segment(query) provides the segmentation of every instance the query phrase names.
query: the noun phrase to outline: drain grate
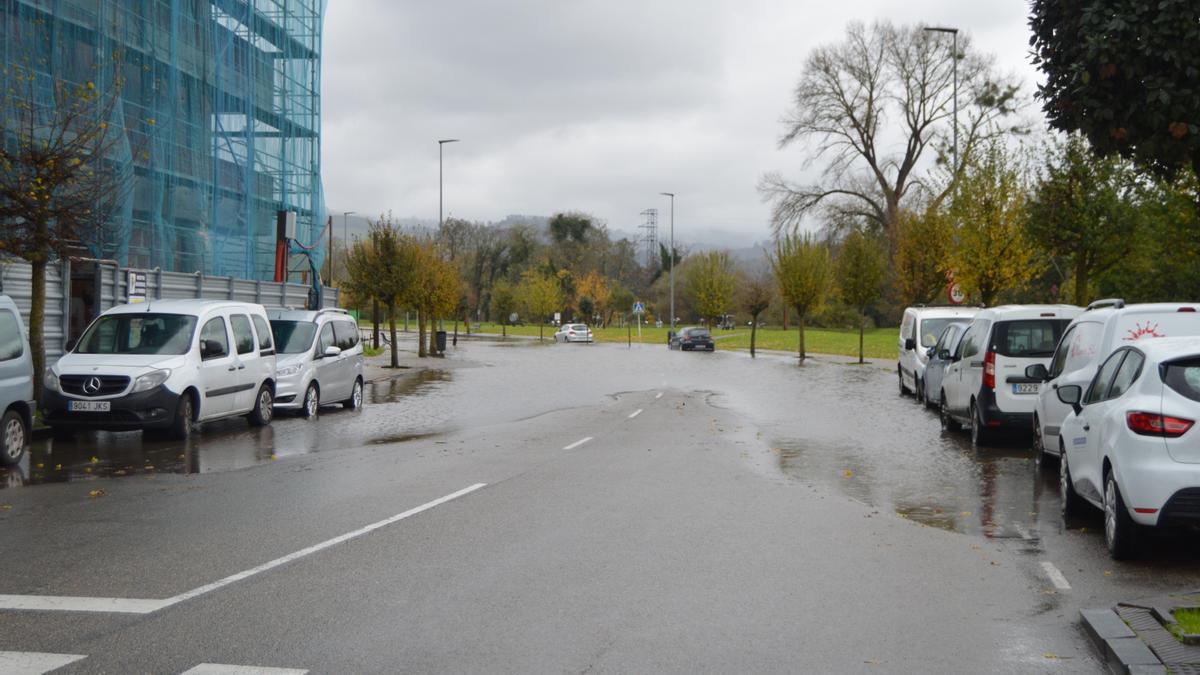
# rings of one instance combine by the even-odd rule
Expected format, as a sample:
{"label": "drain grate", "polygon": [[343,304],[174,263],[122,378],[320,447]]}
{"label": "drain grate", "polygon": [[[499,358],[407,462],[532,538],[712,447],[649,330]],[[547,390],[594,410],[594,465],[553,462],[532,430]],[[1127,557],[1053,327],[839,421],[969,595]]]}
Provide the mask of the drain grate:
{"label": "drain grate", "polygon": [[1120,617],[1125,620],[1139,637],[1173,673],[1184,673],[1200,675],[1200,647],[1181,643],[1160,623],[1149,608],[1122,605],[1118,605],[1117,612]]}

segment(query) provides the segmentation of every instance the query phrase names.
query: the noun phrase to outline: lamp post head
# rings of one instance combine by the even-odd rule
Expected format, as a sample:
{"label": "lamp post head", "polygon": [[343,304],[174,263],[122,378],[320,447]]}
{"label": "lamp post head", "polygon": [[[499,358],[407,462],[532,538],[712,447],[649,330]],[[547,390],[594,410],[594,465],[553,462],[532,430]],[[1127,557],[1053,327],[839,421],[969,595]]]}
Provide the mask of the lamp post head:
{"label": "lamp post head", "polygon": [[461,140],[459,139],[443,139],[436,141],[440,144],[438,145],[449,143],[459,142]]}
{"label": "lamp post head", "polygon": [[352,211],[346,211],[348,212],[343,212],[343,215],[344,217],[350,215],[356,214],[358,212]]}
{"label": "lamp post head", "polygon": [[956,28],[950,27],[945,27],[927,26],[922,28],[924,31],[956,34],[960,31]]}
{"label": "lamp post head", "polygon": [[676,195],[674,193],[666,192],[665,192],[658,193],[663,196],[667,196],[672,198]]}

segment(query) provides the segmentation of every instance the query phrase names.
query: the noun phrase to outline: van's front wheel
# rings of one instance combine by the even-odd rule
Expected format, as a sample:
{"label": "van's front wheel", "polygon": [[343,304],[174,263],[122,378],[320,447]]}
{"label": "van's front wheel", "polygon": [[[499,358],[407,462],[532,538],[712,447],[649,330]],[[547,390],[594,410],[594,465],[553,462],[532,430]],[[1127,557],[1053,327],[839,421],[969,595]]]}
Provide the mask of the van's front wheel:
{"label": "van's front wheel", "polygon": [[270,424],[273,417],[273,396],[270,388],[268,384],[263,384],[256,397],[255,405],[248,417],[249,422],[254,426],[266,426]]}
{"label": "van's front wheel", "polygon": [[194,402],[192,395],[188,392],[181,395],[177,404],[175,415],[167,431],[171,438],[178,440],[185,440],[190,436],[193,426],[195,417]]}
{"label": "van's front wheel", "polygon": [[362,407],[363,395],[363,387],[362,378],[357,378],[352,389],[351,397],[343,402],[343,408],[350,410],[358,410]]}

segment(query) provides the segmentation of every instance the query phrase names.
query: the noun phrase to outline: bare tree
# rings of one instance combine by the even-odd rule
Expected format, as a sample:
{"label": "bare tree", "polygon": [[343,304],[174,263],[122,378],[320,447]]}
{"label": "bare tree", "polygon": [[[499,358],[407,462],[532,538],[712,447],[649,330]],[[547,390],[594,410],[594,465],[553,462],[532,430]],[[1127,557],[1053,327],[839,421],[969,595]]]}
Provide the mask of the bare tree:
{"label": "bare tree", "polygon": [[[960,35],[957,54],[950,39],[916,26],[899,26],[882,21],[871,25],[850,23],[844,42],[817,48],[810,55],[793,97],[794,105],[784,121],[786,130],[779,143],[782,148],[801,141],[813,147],[804,168],[823,160],[825,164],[820,180],[811,184],[795,184],[778,173],[766,174],[758,186],[765,200],[773,202],[773,227],[776,235],[797,230],[803,218],[819,207],[829,208],[835,215],[862,218],[892,237],[905,199],[921,188],[922,160],[931,149],[945,163],[950,164],[953,131],[954,61],[958,61],[959,101],[966,104],[960,112],[958,163],[950,168],[955,177],[983,138],[999,131],[999,122],[1016,110],[1018,86],[996,76],[990,59],[972,52],[970,40]],[[932,197],[940,201],[950,188],[942,185]]]}
{"label": "bare tree", "polygon": [[104,91],[93,82],[74,83],[44,75],[49,64],[6,64],[0,72],[0,110],[4,113],[0,123],[0,252],[26,259],[32,266],[32,296],[29,333],[35,371],[35,394],[40,397],[45,363],[44,321],[47,265],[88,244],[98,245],[105,241],[117,211],[133,191],[133,164],[139,143],[130,141],[129,135],[144,139],[153,122],[125,118],[117,80]]}
{"label": "bare tree", "polygon": [[751,317],[751,329],[750,353],[753,359],[756,354],[756,333],[760,314],[769,308],[775,294],[774,284],[769,280],[758,275],[745,281],[740,289],[739,300],[742,307]]}

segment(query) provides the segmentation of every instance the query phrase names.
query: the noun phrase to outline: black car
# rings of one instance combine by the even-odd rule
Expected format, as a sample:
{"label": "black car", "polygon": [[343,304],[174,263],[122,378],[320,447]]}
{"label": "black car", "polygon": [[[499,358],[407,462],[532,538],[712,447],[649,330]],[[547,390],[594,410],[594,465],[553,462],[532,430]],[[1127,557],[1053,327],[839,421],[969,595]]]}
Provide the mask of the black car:
{"label": "black car", "polygon": [[687,327],[670,337],[668,345],[670,349],[691,350],[701,349],[709,351],[715,351],[715,344],[708,329],[701,327]]}

